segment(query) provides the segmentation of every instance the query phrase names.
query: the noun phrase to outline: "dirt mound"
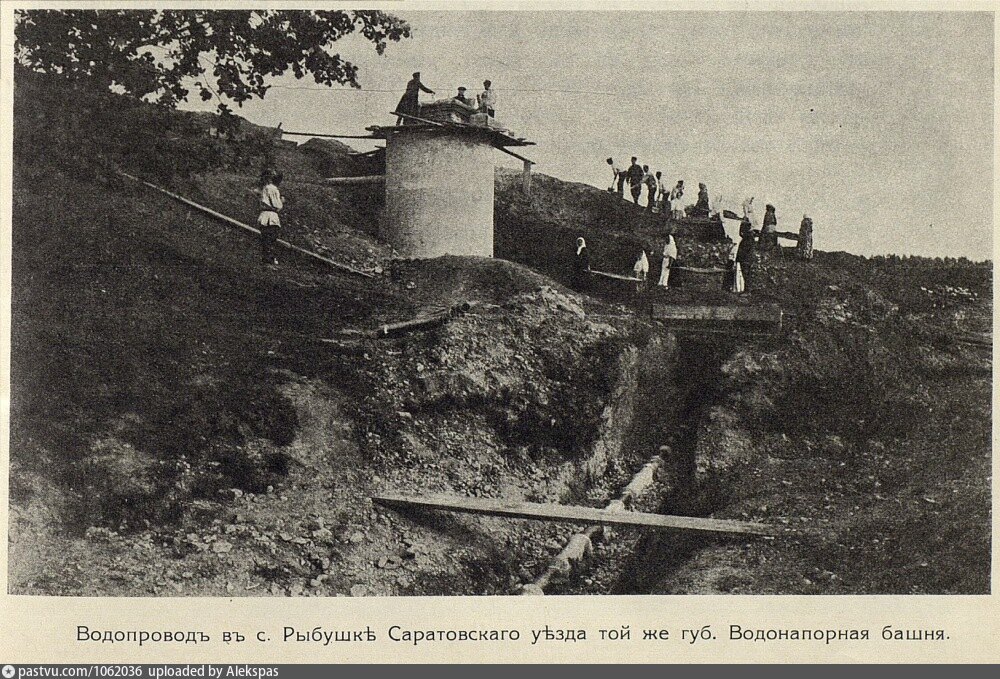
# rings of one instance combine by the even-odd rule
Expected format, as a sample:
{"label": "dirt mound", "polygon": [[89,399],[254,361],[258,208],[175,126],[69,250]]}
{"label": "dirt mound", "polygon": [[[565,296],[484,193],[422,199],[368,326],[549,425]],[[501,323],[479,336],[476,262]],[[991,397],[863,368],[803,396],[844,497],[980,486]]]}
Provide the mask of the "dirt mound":
{"label": "dirt mound", "polygon": [[[383,350],[384,342],[371,344],[358,378],[366,387],[366,397],[358,412],[367,414],[369,425],[363,439],[373,459],[384,460],[407,454],[406,447],[397,445],[410,432],[419,438],[441,427],[466,427],[470,422],[483,421],[493,433],[480,432],[477,438],[492,440],[498,454],[504,455],[504,449],[525,446],[540,454],[562,458],[580,454],[592,438],[595,424],[615,376],[614,366],[621,348],[622,333],[609,325],[588,320],[578,296],[545,285],[535,290],[507,296],[502,305],[480,303],[439,329],[398,340]],[[469,449],[477,449],[481,442],[469,441]]]}
{"label": "dirt mound", "polygon": [[531,197],[522,194],[519,175],[500,170],[497,174],[497,196],[495,210],[495,247],[497,256],[529,265],[568,285],[580,285],[574,275],[575,246],[577,237],[585,237],[594,269],[630,276],[639,250],[645,250],[650,259],[651,273],[658,271],[667,232],[674,233],[679,249],[679,263],[697,267],[719,267],[725,260],[726,246],[715,228],[705,229],[668,220],[662,215],[654,215],[621,199],[617,195],[583,184],[562,181],[545,175],[533,175]]}
{"label": "dirt mound", "polygon": [[[615,396],[638,381],[639,431],[628,431],[630,463],[667,442],[691,470],[686,496],[663,504],[666,509],[760,520],[787,528],[787,540],[720,547],[698,541],[642,544],[634,564],[653,576],[646,590],[669,592],[984,592],[989,582],[990,352],[959,337],[992,328],[991,267],[958,262],[876,260],[819,252],[810,264],[785,256],[764,257],[756,265],[749,295],[723,293],[719,274],[672,274],[671,289],[637,293],[631,281],[607,291],[584,283],[597,296],[627,303],[623,309],[571,290],[574,239],[586,236],[595,268],[627,274],[639,247],[659,252],[657,219],[598,189],[537,175],[532,198],[522,196],[515,177],[499,174],[496,211],[496,253],[520,262],[460,257],[398,263],[376,237],[381,191],[314,184],[346,156],[345,146],[313,144],[323,152],[275,145],[265,130],[240,146],[209,136],[197,121],[24,84],[17,92],[12,306],[11,589],[17,593],[267,595],[507,593],[564,542],[562,527],[383,510],[370,500],[381,492],[445,492],[468,496],[597,501],[575,486]],[[259,266],[255,241],[107,171],[118,165],[147,173],[244,222],[257,216],[253,188],[263,163],[283,166],[288,203],[283,236],[346,263],[385,270],[386,275],[362,281],[290,259],[277,268]],[[670,366],[641,366],[637,347],[662,332],[646,318],[652,303],[780,304],[785,312],[782,334],[765,338],[669,336]],[[699,267],[719,266],[724,246],[692,235],[678,237],[682,262]],[[437,325],[387,338],[371,332],[381,324],[417,318],[464,302],[470,305]],[[612,488],[621,470],[610,460],[600,488]]]}
{"label": "dirt mound", "polygon": [[[390,275],[403,289],[411,291],[425,300],[444,305],[449,305],[464,301],[471,302],[504,303],[514,296],[553,284],[551,279],[521,264],[500,259],[463,256],[445,256],[427,260],[397,260],[391,263]],[[564,293],[571,294],[568,290],[562,289]]]}
{"label": "dirt mound", "polygon": [[324,177],[365,176],[385,173],[384,151],[371,154],[358,154],[350,147],[336,140],[321,138],[312,138],[297,147],[298,155],[310,158],[319,173]]}

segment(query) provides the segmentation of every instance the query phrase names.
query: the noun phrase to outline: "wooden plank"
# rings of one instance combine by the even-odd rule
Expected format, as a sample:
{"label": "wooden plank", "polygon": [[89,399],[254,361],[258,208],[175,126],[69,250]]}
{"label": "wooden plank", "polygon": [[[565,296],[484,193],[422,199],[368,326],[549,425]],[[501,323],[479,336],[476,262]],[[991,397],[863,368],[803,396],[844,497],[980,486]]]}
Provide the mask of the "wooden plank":
{"label": "wooden plank", "polygon": [[694,267],[678,265],[674,265],[670,269],[687,271],[692,273],[703,274],[723,274],[727,271],[725,269],[713,267],[709,268]]}
{"label": "wooden plank", "polygon": [[498,147],[498,151],[499,150],[504,153],[522,161],[523,163],[527,163],[532,165],[536,163],[514,152],[502,147]]}
{"label": "wooden plank", "polygon": [[321,138],[344,139],[379,139],[379,137],[369,135],[365,136],[357,135],[347,135],[329,134],[311,133],[295,132],[280,130],[280,133],[284,135],[297,136],[304,136]]}
{"label": "wooden plank", "polygon": [[332,185],[358,185],[382,183],[385,181],[385,175],[372,175],[368,176],[337,177],[325,178],[322,181],[323,184]]}
{"label": "wooden plank", "polygon": [[798,241],[800,239],[800,235],[796,233],[792,232],[777,231],[775,234],[778,238],[782,238],[790,240]]}
{"label": "wooden plank", "polygon": [[443,128],[447,126],[445,123],[438,122],[415,116],[398,112],[394,112],[391,114],[405,119],[412,120],[437,127],[441,127]]}
{"label": "wooden plank", "polygon": [[653,304],[652,309],[652,316],[658,320],[671,321],[747,322],[780,324],[782,319],[782,312],[779,306],[771,304],[767,305],[745,306],[710,306],[688,305],[673,305]]}
{"label": "wooden plank", "polygon": [[386,494],[372,497],[373,502],[392,507],[410,507],[514,518],[592,524],[605,524],[730,534],[769,535],[777,534],[774,529],[764,524],[729,520],[618,511],[575,506],[546,504],[508,500],[436,495],[417,497],[394,494]]}
{"label": "wooden plank", "polygon": [[591,269],[587,273],[616,280],[620,280],[634,282],[638,282],[642,279],[637,278]]}

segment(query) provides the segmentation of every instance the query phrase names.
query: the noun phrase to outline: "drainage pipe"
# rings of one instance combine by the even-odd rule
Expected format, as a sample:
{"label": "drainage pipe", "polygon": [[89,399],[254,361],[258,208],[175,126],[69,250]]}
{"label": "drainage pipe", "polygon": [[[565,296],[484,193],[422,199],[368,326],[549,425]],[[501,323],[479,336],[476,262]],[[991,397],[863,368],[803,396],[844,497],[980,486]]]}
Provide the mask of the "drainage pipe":
{"label": "drainage pipe", "polygon": [[[544,590],[556,577],[568,575],[593,554],[593,540],[599,537],[605,537],[609,527],[598,525],[593,525],[571,536],[565,547],[550,562],[545,571],[532,582],[522,587],[521,595],[544,595]],[[664,463],[664,456],[669,456],[670,450],[668,446],[661,446],[660,453],[652,457],[633,477],[623,490],[619,498],[608,503],[604,509],[616,511],[631,509],[637,499],[654,484],[656,470]]]}

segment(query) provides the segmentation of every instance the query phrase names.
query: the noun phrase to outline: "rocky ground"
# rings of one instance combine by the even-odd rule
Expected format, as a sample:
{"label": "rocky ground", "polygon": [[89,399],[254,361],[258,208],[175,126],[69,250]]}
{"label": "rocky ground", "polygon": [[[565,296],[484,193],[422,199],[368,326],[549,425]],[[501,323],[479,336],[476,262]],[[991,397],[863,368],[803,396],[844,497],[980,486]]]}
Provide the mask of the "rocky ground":
{"label": "rocky ground", "polygon": [[[736,541],[616,530],[584,570],[553,586],[553,593],[634,593],[983,593],[989,585],[991,351],[973,339],[991,330],[993,272],[987,263],[862,258],[825,252],[806,264],[789,255],[761,260],[749,295],[722,292],[718,274],[678,274],[667,291],[572,277],[573,241],[583,233],[599,268],[626,273],[638,246],[658,251],[663,224],[604,191],[538,175],[531,198],[518,194],[516,177],[500,174],[497,187],[497,252],[511,261],[448,257],[425,262],[399,262],[377,237],[378,190],[321,186],[318,179],[358,162],[337,146],[310,150],[275,146],[265,130],[248,126],[246,144],[209,139],[197,120],[111,106],[20,79],[16,102],[12,354],[10,588],[14,593],[73,595],[338,595],[512,593],[538,575],[576,527],[546,523],[385,510],[370,501],[379,492],[431,493],[605,505],[661,445],[671,446],[669,460],[642,510],[760,520],[782,528],[777,540]],[[258,264],[255,242],[113,172],[119,166],[246,221],[253,220],[253,181],[263,163],[281,164],[289,204],[285,238],[376,276],[371,279],[336,273],[291,256],[276,268]],[[677,335],[649,320],[650,303],[781,304],[786,319],[775,336]],[[726,245],[678,233],[682,262],[695,267],[717,267]],[[389,338],[374,335],[378,326],[456,309],[447,322]],[[611,429],[617,441],[597,476],[583,472]],[[621,385],[631,385],[633,402],[623,406]]]}

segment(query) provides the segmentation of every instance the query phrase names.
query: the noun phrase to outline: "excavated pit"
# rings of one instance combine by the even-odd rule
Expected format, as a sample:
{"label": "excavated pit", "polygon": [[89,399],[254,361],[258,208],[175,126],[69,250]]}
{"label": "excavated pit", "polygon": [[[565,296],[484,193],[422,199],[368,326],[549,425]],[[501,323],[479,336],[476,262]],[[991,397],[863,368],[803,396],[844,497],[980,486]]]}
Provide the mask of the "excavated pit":
{"label": "excavated pit", "polygon": [[[671,454],[664,467],[666,490],[654,512],[687,516],[708,516],[726,504],[727,495],[723,477],[716,474],[697,475],[696,452],[699,433],[707,418],[710,408],[722,396],[720,366],[731,353],[735,342],[734,338],[721,335],[683,335],[678,339],[674,365],[674,392],[679,399],[672,412],[673,417],[650,417],[644,427],[650,440],[666,440],[670,442]],[[617,594],[644,594],[649,592],[654,584],[683,563],[697,550],[715,538],[683,531],[648,532],[640,538],[630,558],[623,564],[620,576],[611,590]],[[663,409],[662,397],[655,384],[648,384],[642,391],[644,399],[648,399],[651,415]]]}
{"label": "excavated pit", "polygon": [[[728,503],[725,476],[711,471],[699,473],[696,458],[698,438],[712,407],[723,397],[720,368],[739,340],[733,337],[717,334],[679,334],[659,331],[639,353],[633,417],[628,426],[622,458],[626,460],[644,460],[660,451],[664,459],[658,470],[655,486],[636,508],[643,511],[686,516],[708,516]],[[593,560],[548,589],[547,594],[646,594],[667,575],[680,567],[701,548],[722,538],[681,531],[645,531],[618,527],[597,547]]]}

